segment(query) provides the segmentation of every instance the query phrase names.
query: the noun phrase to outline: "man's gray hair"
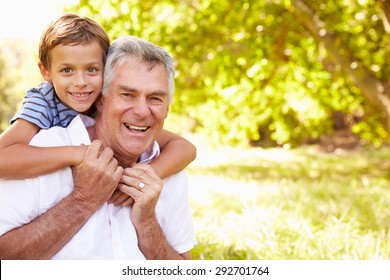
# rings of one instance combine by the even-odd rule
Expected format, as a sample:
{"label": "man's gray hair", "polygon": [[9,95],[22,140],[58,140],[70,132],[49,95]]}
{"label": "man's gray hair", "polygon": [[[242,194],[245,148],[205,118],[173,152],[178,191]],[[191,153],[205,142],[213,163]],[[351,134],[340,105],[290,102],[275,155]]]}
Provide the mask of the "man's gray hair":
{"label": "man's gray hair", "polygon": [[125,36],[114,41],[111,45],[108,51],[107,58],[104,70],[104,76],[102,94],[106,95],[110,84],[115,76],[115,68],[120,65],[133,59],[138,58],[145,62],[149,63],[151,69],[158,64],[163,64],[167,72],[169,102],[172,102],[174,91],[174,65],[172,57],[162,48],[147,41],[134,36]]}

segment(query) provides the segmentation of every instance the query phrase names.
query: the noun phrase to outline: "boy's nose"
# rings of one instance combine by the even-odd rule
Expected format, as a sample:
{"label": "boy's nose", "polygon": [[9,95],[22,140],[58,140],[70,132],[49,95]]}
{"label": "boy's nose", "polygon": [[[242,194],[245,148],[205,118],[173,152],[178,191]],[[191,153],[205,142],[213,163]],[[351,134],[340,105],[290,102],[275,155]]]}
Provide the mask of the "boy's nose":
{"label": "boy's nose", "polygon": [[86,85],[86,81],[85,76],[83,73],[79,73],[75,75],[74,82],[73,82],[75,86],[80,87],[82,87]]}

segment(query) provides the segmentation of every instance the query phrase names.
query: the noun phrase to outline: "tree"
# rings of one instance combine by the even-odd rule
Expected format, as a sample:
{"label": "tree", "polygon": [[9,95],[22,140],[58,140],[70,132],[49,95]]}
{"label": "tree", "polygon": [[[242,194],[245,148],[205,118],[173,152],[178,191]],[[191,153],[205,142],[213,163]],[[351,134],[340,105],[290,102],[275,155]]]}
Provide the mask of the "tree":
{"label": "tree", "polygon": [[34,44],[30,41],[21,39],[5,39],[1,41],[0,48],[0,109],[0,133],[8,127],[10,119],[12,118],[20,105],[23,97],[27,90],[34,86],[41,80],[37,65],[38,58],[35,48],[30,47]]}
{"label": "tree", "polygon": [[[367,60],[364,53],[356,51],[355,45],[359,42],[353,42],[353,34],[357,34],[357,39],[366,43],[368,34],[361,32],[348,32],[346,36],[342,36],[343,31],[331,28],[329,24],[325,23],[311,6],[303,0],[293,0],[292,3],[298,18],[303,25],[318,42],[319,44],[324,46],[328,53],[333,59],[349,77],[352,82],[356,85],[369,103],[378,111],[385,129],[389,134],[390,130],[390,82],[387,75],[383,77],[384,72],[386,59],[378,59],[379,65]],[[370,16],[373,20],[374,26],[366,24],[355,26],[365,28],[375,37],[370,40],[369,44],[376,43],[380,43],[384,46],[381,50],[376,46],[369,46],[369,49],[373,49],[388,57],[388,37],[380,35],[385,33],[385,29],[389,33],[390,0],[381,0],[383,27],[378,26],[378,17],[376,16],[379,12],[363,14],[363,10],[355,10],[356,17],[366,17]]]}
{"label": "tree", "polygon": [[0,134],[6,128],[7,124],[6,124],[9,111],[10,111],[11,103],[9,96],[10,96],[10,90],[12,86],[11,82],[7,75],[7,67],[5,61],[4,56],[1,51],[0,54],[0,98],[1,102],[0,121]]}
{"label": "tree", "polygon": [[171,111],[190,121],[194,129],[205,131],[211,138],[230,143],[249,141],[259,144],[284,145],[297,145],[326,133],[333,133],[333,114],[341,112],[361,121],[353,123],[353,131],[368,141],[379,143],[388,137],[390,127],[388,89],[389,67],[386,63],[389,53],[388,43],[389,35],[386,31],[388,8],[387,1],[362,0],[326,1],[302,0],[254,0],[232,1],[222,0],[184,1],[168,1],[136,0],[128,1],[108,0],[94,1],[82,0],[78,5],[68,10],[90,16],[102,24],[113,39],[121,35],[132,34],[145,38],[164,47],[172,53],[177,63],[176,98]]}

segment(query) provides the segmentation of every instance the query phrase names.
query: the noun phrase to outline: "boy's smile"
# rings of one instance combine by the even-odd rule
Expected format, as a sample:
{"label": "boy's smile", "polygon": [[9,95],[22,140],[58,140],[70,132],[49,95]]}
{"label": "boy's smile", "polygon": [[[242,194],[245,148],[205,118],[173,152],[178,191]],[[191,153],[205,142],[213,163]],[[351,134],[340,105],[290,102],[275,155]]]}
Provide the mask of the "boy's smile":
{"label": "boy's smile", "polygon": [[59,45],[52,49],[50,56],[50,69],[46,69],[40,64],[41,72],[45,79],[52,82],[59,99],[66,105],[81,113],[87,112],[101,92],[103,79],[103,51],[97,42],[93,42],[85,45]]}

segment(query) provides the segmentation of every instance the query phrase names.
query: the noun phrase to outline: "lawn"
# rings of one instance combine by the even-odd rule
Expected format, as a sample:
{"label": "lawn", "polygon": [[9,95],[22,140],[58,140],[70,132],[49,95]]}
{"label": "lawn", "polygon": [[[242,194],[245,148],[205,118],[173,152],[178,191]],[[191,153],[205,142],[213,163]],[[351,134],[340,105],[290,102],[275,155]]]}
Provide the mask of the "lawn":
{"label": "lawn", "polygon": [[199,243],[193,251],[193,258],[210,260],[239,259],[251,260],[262,259],[273,260],[294,259],[298,260],[327,259],[390,259],[390,193],[389,189],[390,173],[390,148],[384,148],[380,150],[366,149],[331,154],[322,152],[316,148],[305,148],[293,150],[273,149],[243,149],[223,148],[216,150],[198,149],[198,158],[188,169],[190,184],[190,200],[194,215],[195,227]]}

